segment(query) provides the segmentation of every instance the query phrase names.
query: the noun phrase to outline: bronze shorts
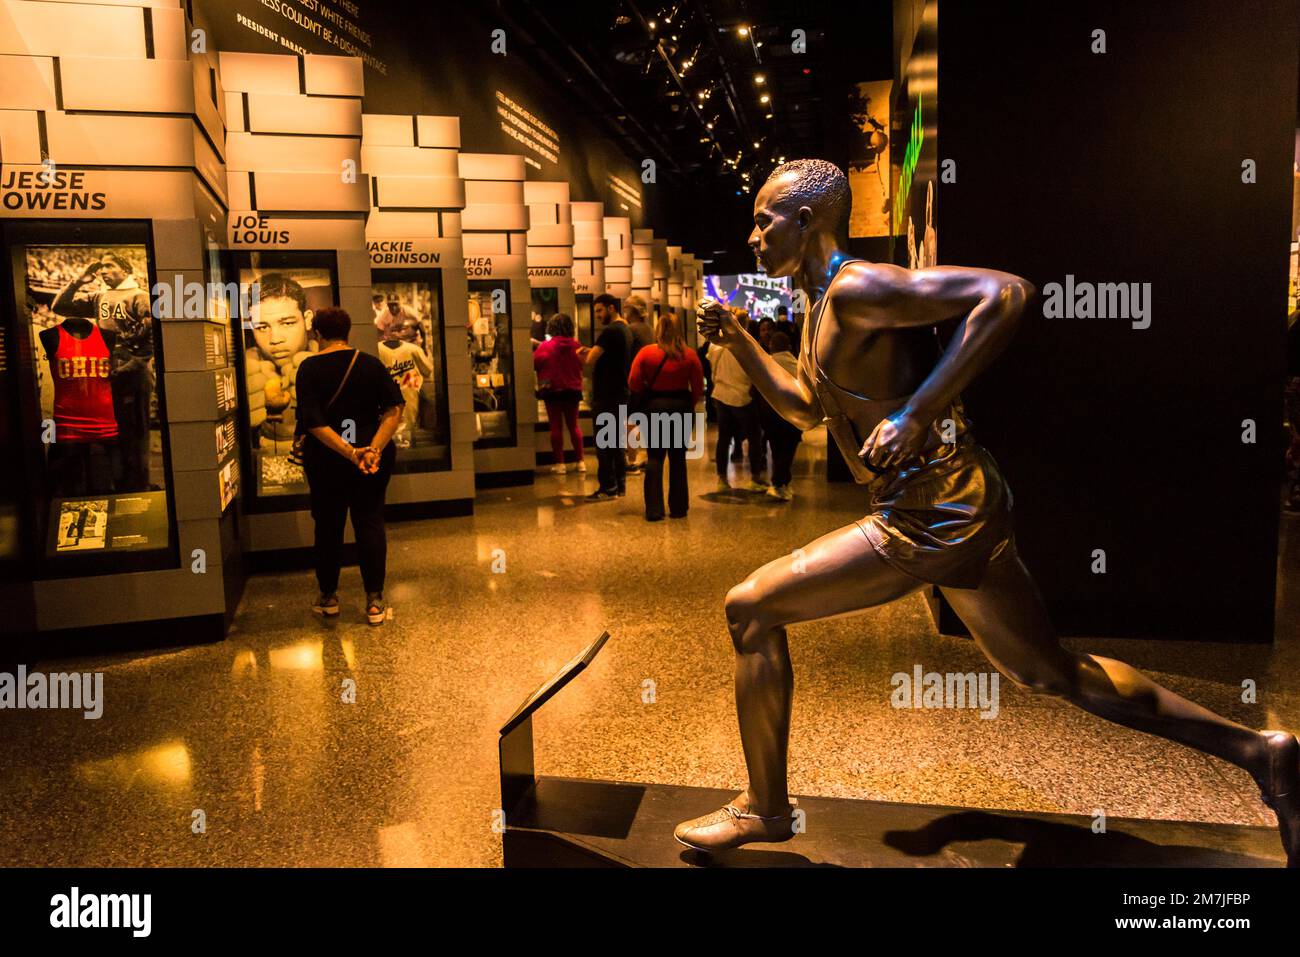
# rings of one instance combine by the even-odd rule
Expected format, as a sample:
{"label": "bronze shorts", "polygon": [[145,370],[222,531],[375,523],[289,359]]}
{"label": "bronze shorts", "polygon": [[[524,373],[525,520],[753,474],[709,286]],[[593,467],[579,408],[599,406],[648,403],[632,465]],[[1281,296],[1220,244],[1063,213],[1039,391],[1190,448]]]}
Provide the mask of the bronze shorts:
{"label": "bronze shorts", "polygon": [[990,561],[1014,556],[1012,495],[991,455],[965,433],[955,443],[943,445],[928,453],[925,461],[878,477],[868,487],[872,494],[872,512],[857,523],[877,553],[896,568],[923,581],[939,585],[962,588],[977,588]]}

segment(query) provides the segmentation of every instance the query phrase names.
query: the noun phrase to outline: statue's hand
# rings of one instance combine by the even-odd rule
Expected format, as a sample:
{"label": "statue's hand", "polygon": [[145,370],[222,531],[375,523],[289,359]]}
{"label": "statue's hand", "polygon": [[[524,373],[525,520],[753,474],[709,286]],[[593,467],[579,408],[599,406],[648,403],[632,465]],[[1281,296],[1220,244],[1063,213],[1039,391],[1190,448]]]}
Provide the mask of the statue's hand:
{"label": "statue's hand", "polygon": [[879,422],[865,443],[859,457],[870,467],[879,472],[900,466],[922,455],[930,423],[906,409],[884,419]]}
{"label": "statue's hand", "polygon": [[726,347],[738,340],[742,334],[740,324],[726,306],[711,298],[703,298],[697,308],[697,330],[699,335],[711,343]]}

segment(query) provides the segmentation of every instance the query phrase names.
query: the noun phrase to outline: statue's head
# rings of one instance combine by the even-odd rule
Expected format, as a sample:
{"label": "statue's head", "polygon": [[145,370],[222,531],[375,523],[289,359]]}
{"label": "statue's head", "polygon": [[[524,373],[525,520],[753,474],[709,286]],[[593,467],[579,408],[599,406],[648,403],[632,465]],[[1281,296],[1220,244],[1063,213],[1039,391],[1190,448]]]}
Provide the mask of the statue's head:
{"label": "statue's head", "polygon": [[749,244],[754,251],[759,265],[772,277],[790,276],[797,270],[811,241],[824,235],[837,240],[846,232],[850,205],[850,192],[845,174],[831,162],[814,159],[801,159],[782,164],[772,172],[756,196],[754,207],[754,229],[749,238]]}

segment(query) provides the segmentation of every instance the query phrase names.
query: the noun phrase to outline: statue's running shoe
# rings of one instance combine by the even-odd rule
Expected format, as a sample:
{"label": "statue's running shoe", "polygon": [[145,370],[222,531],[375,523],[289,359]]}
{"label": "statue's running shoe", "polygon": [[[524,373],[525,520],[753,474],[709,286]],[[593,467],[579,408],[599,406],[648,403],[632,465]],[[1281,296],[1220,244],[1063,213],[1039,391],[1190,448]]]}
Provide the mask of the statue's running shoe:
{"label": "statue's running shoe", "polygon": [[677,826],[673,835],[679,843],[698,851],[713,852],[725,851],[755,842],[776,843],[790,840],[795,835],[794,818],[797,801],[792,799],[789,813],[773,816],[762,816],[749,813],[747,798],[743,794],[734,801],[715,811]]}

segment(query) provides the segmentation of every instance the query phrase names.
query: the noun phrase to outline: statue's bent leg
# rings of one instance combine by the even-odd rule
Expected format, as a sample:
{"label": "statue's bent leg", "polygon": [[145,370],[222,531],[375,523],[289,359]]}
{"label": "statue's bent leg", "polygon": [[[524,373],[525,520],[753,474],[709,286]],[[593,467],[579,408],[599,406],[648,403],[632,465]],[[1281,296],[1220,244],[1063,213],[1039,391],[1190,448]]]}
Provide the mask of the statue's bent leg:
{"label": "statue's bent leg", "polygon": [[785,625],[852,613],[902,597],[924,586],[921,581],[892,567],[877,554],[857,523],[830,533],[756,570],[727,594],[725,609],[736,655],[735,690],[741,737],[750,781],[747,795],[752,812],[764,815],[788,811],[786,770],[793,681]]}
{"label": "statue's bent leg", "polygon": [[921,581],[896,569],[878,556],[860,526],[853,523],[761,567],[727,594],[726,615],[736,654],[735,687],[741,738],[750,781],[747,791],[720,810],[677,826],[676,840],[696,850],[722,851],[753,842],[788,841],[793,835],[793,810],[788,797],[786,775],[793,682],[785,625],[848,614],[907,595],[923,586]]}
{"label": "statue's bent leg", "polygon": [[1283,841],[1293,864],[1300,849],[1300,748],[1292,735],[1256,731],[1225,718],[1160,686],[1131,666],[1115,659],[1071,652],[1060,645],[1037,588],[1019,557],[1013,552],[989,565],[981,586],[975,589],[943,588],[943,593],[992,664],[1018,685],[1037,692],[1060,696],[1096,715],[1125,726],[1170,739],[1230,762],[1251,774],[1278,815]]}

